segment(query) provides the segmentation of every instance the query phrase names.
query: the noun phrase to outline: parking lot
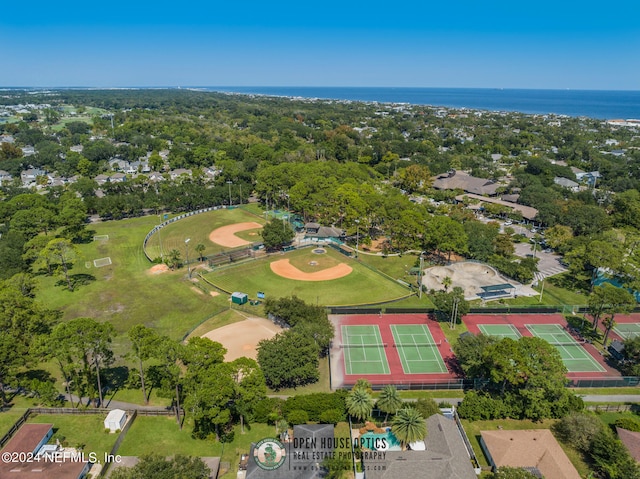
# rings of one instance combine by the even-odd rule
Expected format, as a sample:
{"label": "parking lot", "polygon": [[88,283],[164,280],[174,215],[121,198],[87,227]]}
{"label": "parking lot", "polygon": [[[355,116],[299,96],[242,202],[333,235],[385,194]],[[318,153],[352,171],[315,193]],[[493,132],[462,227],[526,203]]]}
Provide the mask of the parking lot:
{"label": "parking lot", "polygon": [[[538,244],[535,251],[535,257],[539,258],[538,267],[539,272],[535,274],[535,281],[539,281],[545,278],[565,272],[568,269],[560,263],[562,256],[554,253],[546,253],[540,249]],[[528,242],[530,243],[519,243],[515,244],[515,255],[522,257],[525,257],[534,255],[534,243]]]}

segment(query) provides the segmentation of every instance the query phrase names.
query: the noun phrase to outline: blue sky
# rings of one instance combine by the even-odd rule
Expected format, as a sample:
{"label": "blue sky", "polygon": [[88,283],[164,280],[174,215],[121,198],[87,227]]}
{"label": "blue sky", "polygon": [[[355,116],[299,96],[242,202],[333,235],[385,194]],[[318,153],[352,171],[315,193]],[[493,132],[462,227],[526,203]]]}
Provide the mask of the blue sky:
{"label": "blue sky", "polygon": [[611,89],[640,90],[640,2],[621,0],[598,6],[584,1],[443,1],[373,2],[327,0],[319,3],[252,1],[233,2],[201,1],[181,2],[118,0],[98,3],[74,0],[62,2],[5,2],[0,9],[0,86],[85,86],[108,87],[143,86],[380,86]]}

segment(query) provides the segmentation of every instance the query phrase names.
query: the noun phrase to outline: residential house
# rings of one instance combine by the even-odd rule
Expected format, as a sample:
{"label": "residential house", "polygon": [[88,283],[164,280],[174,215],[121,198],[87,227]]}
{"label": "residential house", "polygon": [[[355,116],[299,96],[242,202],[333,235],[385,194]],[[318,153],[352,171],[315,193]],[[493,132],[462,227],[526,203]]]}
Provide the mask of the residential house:
{"label": "residential house", "polygon": [[503,467],[528,468],[539,471],[539,476],[548,479],[580,479],[581,477],[549,429],[535,429],[533,430],[502,430],[480,431],[481,437],[480,443],[491,466],[496,467]]}
{"label": "residential house", "polygon": [[426,419],[427,434],[424,440],[424,450],[386,451],[382,454],[375,455],[369,460],[364,456],[363,461],[364,479],[385,479],[408,478],[435,479],[476,479],[477,475],[471,462],[470,456],[455,421],[440,414],[435,414]]}
{"label": "residential house", "polygon": [[602,177],[599,171],[595,171],[587,172],[582,171],[580,172],[575,172],[576,178],[579,182],[586,182],[590,187],[595,187],[598,179]]}
{"label": "residential house", "polygon": [[640,463],[640,432],[629,431],[629,430],[618,427],[616,427],[616,431],[620,440],[628,451],[631,456],[636,462]]}
{"label": "residential house", "polygon": [[12,175],[8,172],[4,170],[0,170],[0,186],[6,185],[8,184],[13,180]]}
{"label": "residential house", "polygon": [[433,185],[434,189],[447,190],[455,190],[459,189],[469,193],[480,195],[495,196],[497,190],[501,185],[491,180],[474,177],[465,172],[453,170],[449,172],[439,175],[434,178]]}
{"label": "residential house", "polygon": [[37,168],[30,168],[21,172],[21,181],[24,186],[34,186],[37,180],[37,177],[46,175],[46,172],[44,170]]}
{"label": "residential house", "polygon": [[109,177],[107,175],[103,174],[98,174],[94,179],[98,185],[102,185],[110,181]]}
{"label": "residential house", "polygon": [[177,169],[171,170],[169,173],[171,179],[174,180],[182,176],[189,177],[191,176],[192,172],[190,169],[179,168]]}
{"label": "residential house", "polygon": [[455,200],[459,202],[466,202],[470,200],[476,200],[469,203],[471,203],[468,207],[471,209],[482,209],[482,203],[489,203],[504,206],[522,215],[523,218],[530,221],[534,221],[538,214],[538,210],[532,207],[501,200],[496,198],[491,198],[473,194],[457,195]]}
{"label": "residential house", "polygon": [[555,177],[554,180],[554,184],[561,186],[564,188],[570,189],[571,191],[575,192],[579,191],[579,185],[578,183],[567,178],[561,177]]}
{"label": "residential house", "polygon": [[112,174],[109,180],[112,183],[121,183],[125,181],[126,181],[126,175],[123,173],[119,172]]}
{"label": "residential house", "polygon": [[21,148],[24,157],[35,155],[36,151],[34,146],[26,146]]}
{"label": "residential house", "polygon": [[80,453],[73,449],[69,450],[57,445],[46,445],[53,434],[53,424],[44,424],[28,423],[23,425],[7,443],[1,452],[2,456],[16,457],[17,461],[0,461],[0,478],[15,479],[51,478],[60,479],[80,479],[86,476],[90,467],[90,463],[84,460]]}
{"label": "residential house", "polygon": [[79,144],[81,145],[75,145],[70,147],[70,151],[78,153],[82,153],[83,149],[83,145]]}
{"label": "residential house", "polygon": [[12,135],[6,134],[2,134],[4,135],[0,135],[0,143],[14,143],[14,138]]}

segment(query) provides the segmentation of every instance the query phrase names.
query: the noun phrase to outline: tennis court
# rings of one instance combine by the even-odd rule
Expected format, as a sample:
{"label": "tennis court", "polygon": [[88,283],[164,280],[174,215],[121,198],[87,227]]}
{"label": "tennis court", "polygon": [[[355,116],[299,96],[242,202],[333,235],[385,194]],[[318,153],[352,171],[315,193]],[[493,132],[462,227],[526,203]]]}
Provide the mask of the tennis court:
{"label": "tennis court", "polygon": [[345,363],[345,373],[348,375],[357,375],[364,374],[368,375],[379,374],[390,374],[390,369],[384,348],[386,347],[382,340],[378,325],[341,325],[342,339],[341,349],[343,347]]}
{"label": "tennis court", "polygon": [[618,323],[614,328],[614,332],[618,334],[621,338],[625,339],[630,339],[635,337],[640,336],[640,323]]}
{"label": "tennis court", "polygon": [[506,338],[510,338],[517,341],[521,336],[521,335],[515,326],[511,324],[479,324],[478,328],[482,334],[499,338],[500,339]]}
{"label": "tennis court", "polygon": [[607,370],[599,364],[571,335],[564,330],[560,324],[525,324],[526,328],[535,336],[545,340],[556,348],[569,372],[604,372]]}
{"label": "tennis court", "polygon": [[438,346],[426,325],[420,324],[415,325],[390,325],[394,340],[394,346],[398,351],[403,369],[406,374],[446,373],[447,369],[441,356],[438,350]]}

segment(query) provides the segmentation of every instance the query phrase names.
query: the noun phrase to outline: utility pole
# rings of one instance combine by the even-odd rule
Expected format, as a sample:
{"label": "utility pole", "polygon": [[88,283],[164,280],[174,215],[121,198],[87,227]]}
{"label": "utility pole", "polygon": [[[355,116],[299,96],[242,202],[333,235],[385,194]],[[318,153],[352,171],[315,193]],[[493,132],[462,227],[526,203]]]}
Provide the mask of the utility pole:
{"label": "utility pole", "polygon": [[542,280],[541,290],[539,300],[539,304],[542,300],[544,288],[544,277]]}
{"label": "utility pole", "polygon": [[191,271],[189,262],[188,249],[188,244],[190,240],[190,238],[188,238],[185,240],[186,252],[186,260],[188,268],[188,278],[191,279]]}
{"label": "utility pole", "polygon": [[357,238],[356,247],[356,258],[358,258],[359,242],[359,221],[357,218],[355,221],[357,225],[357,235],[356,240]]}
{"label": "utility pole", "polygon": [[456,297],[453,302],[453,306],[452,313],[450,321],[450,329],[455,329],[455,326],[458,309],[459,302],[459,298]]}
{"label": "utility pole", "polygon": [[423,267],[424,258],[422,253],[421,252],[420,259],[420,263],[418,275],[419,298],[420,300],[422,296],[422,282],[421,282]]}
{"label": "utility pole", "polygon": [[230,180],[226,180],[228,181],[226,182],[229,186],[229,206],[230,208],[232,204],[231,189],[231,184],[234,183]]}

